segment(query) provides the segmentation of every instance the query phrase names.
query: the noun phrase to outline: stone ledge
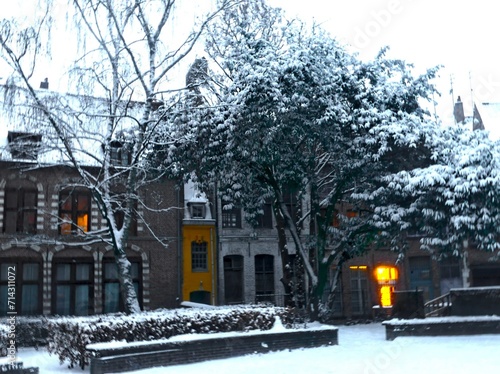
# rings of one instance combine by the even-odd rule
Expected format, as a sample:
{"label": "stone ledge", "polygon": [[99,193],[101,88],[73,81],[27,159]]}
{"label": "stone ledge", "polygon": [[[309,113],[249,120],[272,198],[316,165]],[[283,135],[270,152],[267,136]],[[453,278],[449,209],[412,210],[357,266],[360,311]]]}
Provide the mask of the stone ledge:
{"label": "stone ledge", "polygon": [[410,319],[406,320],[396,319],[383,322],[386,332],[386,340],[393,340],[398,337],[409,336],[445,336],[468,335],[493,334],[500,334],[500,317],[496,316],[479,316],[475,317],[441,317],[421,319]]}
{"label": "stone ledge", "polygon": [[225,358],[257,353],[264,353],[288,349],[309,348],[338,344],[338,329],[333,327],[321,329],[292,330],[281,332],[243,333],[236,335],[216,337],[205,336],[201,339],[191,340],[170,340],[151,342],[139,342],[113,347],[113,344],[106,343],[94,344],[87,346],[87,350],[91,353],[90,373],[95,374],[130,371],[148,368],[192,363],[216,359]]}

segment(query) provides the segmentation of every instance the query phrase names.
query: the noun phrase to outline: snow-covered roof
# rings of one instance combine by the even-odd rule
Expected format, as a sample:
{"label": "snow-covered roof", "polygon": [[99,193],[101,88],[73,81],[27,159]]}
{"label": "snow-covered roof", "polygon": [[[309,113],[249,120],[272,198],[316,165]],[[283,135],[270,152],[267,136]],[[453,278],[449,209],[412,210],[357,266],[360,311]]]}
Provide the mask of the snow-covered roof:
{"label": "snow-covered roof", "polygon": [[[116,139],[131,131],[136,125],[134,118],[140,118],[141,103],[133,102],[123,103],[122,108],[119,108],[112,129],[109,125],[109,101],[97,97],[58,93],[47,89],[41,89],[36,92],[42,101],[47,105],[68,141],[75,157],[82,165],[97,166],[101,164],[103,153],[103,146],[109,138]],[[38,157],[37,162],[45,164],[62,164],[69,163],[69,156],[54,128],[49,124],[46,116],[29,100],[27,92],[20,88],[16,88],[14,104],[4,98],[8,86],[0,85],[0,160],[9,161],[15,160],[9,147],[8,136],[9,132],[21,132],[30,134],[41,135],[41,147]]]}

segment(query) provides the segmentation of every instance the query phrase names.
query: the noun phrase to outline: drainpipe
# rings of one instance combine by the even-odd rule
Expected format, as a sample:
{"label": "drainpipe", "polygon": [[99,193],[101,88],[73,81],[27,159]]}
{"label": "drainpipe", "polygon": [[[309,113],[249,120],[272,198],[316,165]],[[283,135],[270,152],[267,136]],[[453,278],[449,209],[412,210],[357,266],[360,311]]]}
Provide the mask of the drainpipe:
{"label": "drainpipe", "polygon": [[181,192],[184,193],[183,186],[177,190],[177,204],[178,208],[177,217],[177,232],[178,230],[177,237],[177,243],[178,241],[177,250],[178,254],[177,263],[178,278],[177,285],[177,300],[180,304],[182,297],[182,285],[183,267],[182,269],[183,263],[183,249],[182,251],[183,246],[182,227],[183,217],[184,213],[183,204],[181,209]]}

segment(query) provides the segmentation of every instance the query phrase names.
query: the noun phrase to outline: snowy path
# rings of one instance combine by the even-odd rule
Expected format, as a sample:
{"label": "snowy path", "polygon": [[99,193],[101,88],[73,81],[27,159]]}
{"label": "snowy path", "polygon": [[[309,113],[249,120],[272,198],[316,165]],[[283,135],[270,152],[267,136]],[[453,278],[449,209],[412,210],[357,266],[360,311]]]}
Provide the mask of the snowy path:
{"label": "snowy path", "polygon": [[[130,373],[143,374],[187,374],[203,372],[209,374],[286,374],[303,373],[375,374],[390,373],[419,374],[424,373],[463,374],[468,373],[495,374],[500,372],[500,335],[465,336],[455,337],[433,337],[399,338],[391,342],[385,340],[385,331],[381,324],[370,324],[366,325],[339,326],[339,346],[297,350],[246,356],[187,365],[143,370]],[[89,373],[88,368],[84,371],[77,369],[69,370],[59,365],[56,357],[49,356],[44,352],[25,349],[20,351],[19,356],[26,366],[33,365],[40,366],[40,374],[69,372],[76,373]]]}

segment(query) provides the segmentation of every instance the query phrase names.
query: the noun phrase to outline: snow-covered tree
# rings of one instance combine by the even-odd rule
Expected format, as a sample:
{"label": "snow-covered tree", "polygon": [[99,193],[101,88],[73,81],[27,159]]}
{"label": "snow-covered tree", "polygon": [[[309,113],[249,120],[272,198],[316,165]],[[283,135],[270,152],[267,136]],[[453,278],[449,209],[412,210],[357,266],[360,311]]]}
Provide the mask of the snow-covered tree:
{"label": "snow-covered tree", "polygon": [[[185,10],[192,10],[173,0],[74,0],[67,2],[67,9],[61,1],[41,0],[35,13],[41,16],[28,24],[6,19],[0,21],[0,55],[10,67],[11,73],[3,87],[4,109],[14,123],[19,124],[18,131],[34,132],[44,137],[38,152],[40,162],[71,166],[81,178],[74,185],[88,188],[107,225],[105,232],[80,232],[83,242],[104,241],[113,247],[126,311],[132,313],[140,310],[130,273],[130,265],[125,252],[129,230],[134,216],[141,220],[137,208],[140,204],[145,209],[169,210],[166,205],[147,206],[137,193],[141,187],[158,180],[166,170],[159,171],[151,165],[151,153],[167,145],[173,139],[164,139],[167,144],[158,144],[153,141],[160,120],[169,114],[170,97],[168,89],[182,89],[183,85],[173,86],[178,67],[194,47],[207,25],[219,11],[202,16],[194,23],[194,17],[186,19]],[[72,95],[37,89],[32,78],[39,64],[49,61],[51,51],[61,50],[61,45],[51,45],[56,32],[66,32],[66,60],[70,61],[66,88]],[[124,218],[123,224],[118,224],[115,218],[119,212]],[[229,1],[222,1],[220,7],[228,6]],[[66,18],[65,29],[61,23]],[[184,31],[186,23],[190,26]]]}
{"label": "snow-covered tree", "polygon": [[[485,131],[472,131],[463,127],[442,128],[434,137],[433,158],[436,162],[426,167],[399,172],[384,178],[384,185],[371,196],[378,200],[376,211],[379,224],[388,226],[395,225],[404,230],[408,229],[416,230],[421,237],[421,246],[438,257],[442,255],[461,255],[464,249],[471,245],[481,250],[494,252],[500,249],[500,230],[497,223],[500,218],[500,143],[491,139]],[[383,196],[391,196],[392,200],[388,205]],[[400,204],[395,204],[394,196],[399,196]]]}
{"label": "snow-covered tree", "polygon": [[[379,187],[382,176],[430,164],[430,151],[427,146],[427,135],[434,131],[434,125],[426,120],[426,113],[419,105],[420,99],[428,99],[433,89],[428,80],[436,74],[434,69],[415,79],[409,66],[402,61],[385,59],[383,51],[374,61],[362,62],[317,26],[309,27],[297,21],[286,21],[279,10],[267,7],[264,2],[254,1],[229,9],[211,29],[208,39],[207,50],[213,70],[205,82],[206,105],[177,118],[179,134],[188,140],[176,148],[180,155],[190,154],[184,170],[196,170],[199,184],[208,186],[216,183],[222,199],[245,208],[250,221],[260,214],[265,201],[272,200],[279,231],[285,231],[301,257],[309,282],[309,306],[313,315],[317,315],[321,297],[327,284],[327,275],[332,264],[341,265],[344,260],[365,252],[381,232],[373,223],[373,212],[363,199]],[[286,200],[289,195],[298,199],[302,209],[297,210]],[[356,214],[347,216],[338,210],[341,205],[347,206]],[[293,287],[284,279],[286,292],[293,292]],[[285,269],[290,266],[285,255],[282,259]],[[280,251],[286,253],[286,244]]]}

